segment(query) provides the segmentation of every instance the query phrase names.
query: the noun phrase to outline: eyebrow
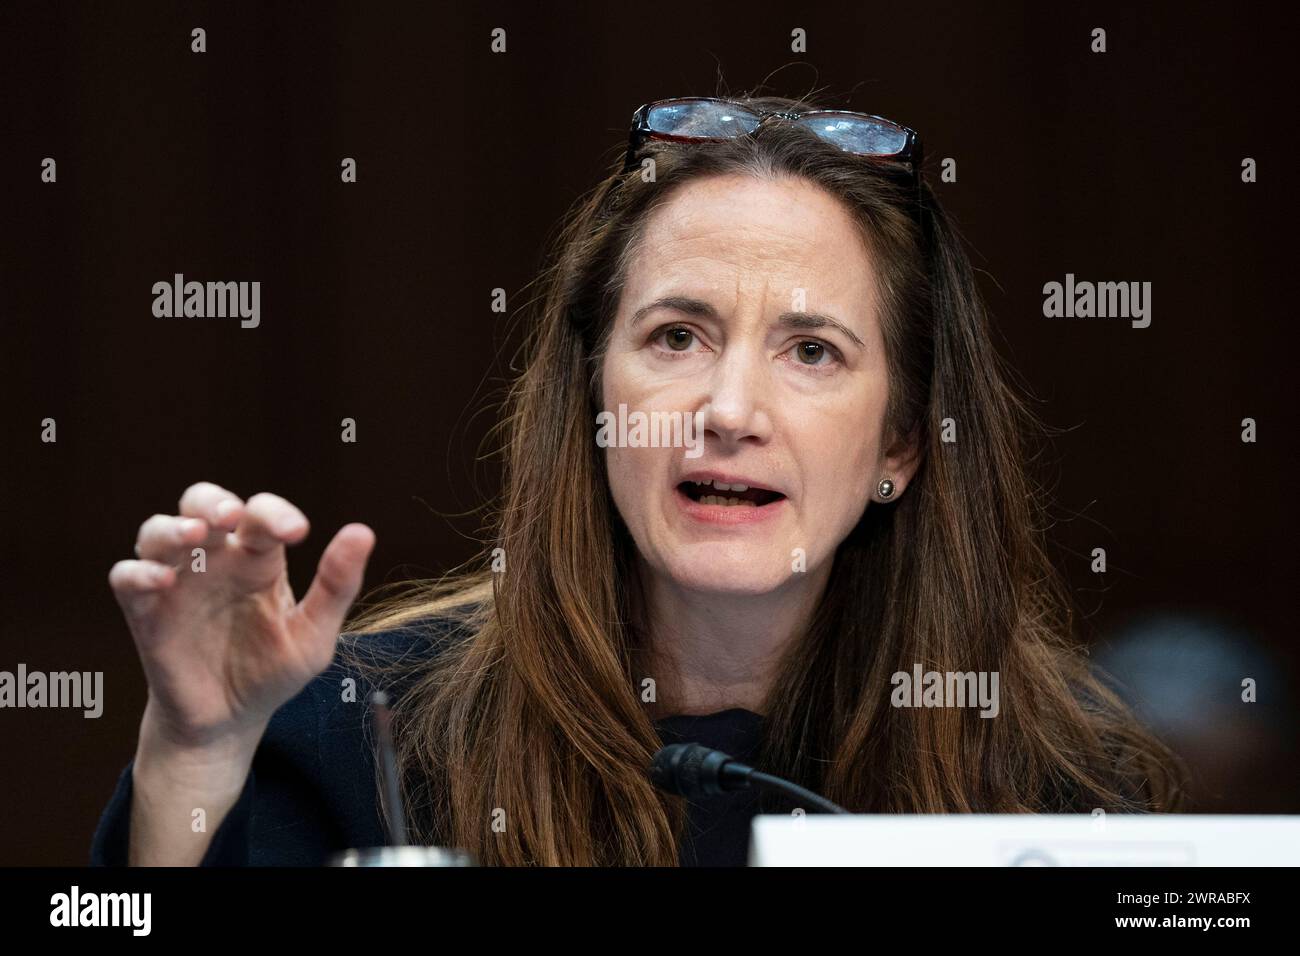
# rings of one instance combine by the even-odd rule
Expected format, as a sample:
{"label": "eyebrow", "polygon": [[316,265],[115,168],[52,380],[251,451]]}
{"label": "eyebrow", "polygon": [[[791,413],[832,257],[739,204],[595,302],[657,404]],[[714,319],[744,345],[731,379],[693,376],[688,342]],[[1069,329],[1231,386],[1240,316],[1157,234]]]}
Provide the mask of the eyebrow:
{"label": "eyebrow", "polygon": [[[780,314],[777,324],[788,329],[810,330],[830,327],[836,329],[860,347],[866,348],[863,340],[842,322],[824,314],[792,311]],[[692,315],[717,319],[717,312],[709,303],[693,298],[681,296],[666,296],[655,300],[636,310],[630,324],[635,325],[647,314],[657,309],[664,308]]]}

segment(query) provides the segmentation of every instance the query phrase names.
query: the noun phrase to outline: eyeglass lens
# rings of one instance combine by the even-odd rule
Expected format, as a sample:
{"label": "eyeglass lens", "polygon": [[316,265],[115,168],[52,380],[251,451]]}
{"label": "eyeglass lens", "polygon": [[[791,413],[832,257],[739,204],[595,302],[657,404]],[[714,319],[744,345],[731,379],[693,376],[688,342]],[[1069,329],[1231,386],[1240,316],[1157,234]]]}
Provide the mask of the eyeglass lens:
{"label": "eyeglass lens", "polygon": [[819,136],[846,151],[860,154],[877,155],[893,155],[903,151],[907,141],[907,134],[902,129],[863,117],[827,116],[812,115],[799,118],[794,122],[811,130]]}
{"label": "eyeglass lens", "polygon": [[761,117],[751,111],[732,105],[710,101],[686,101],[660,105],[651,109],[648,116],[648,124],[653,131],[669,135],[725,138],[748,134],[758,127]]}
{"label": "eyeglass lens", "polygon": [[[762,121],[759,115],[738,105],[708,100],[692,100],[655,106],[648,112],[647,123],[652,131],[666,135],[688,137],[728,138],[752,133]],[[893,155],[903,151],[908,136],[901,128],[865,117],[819,114],[813,113],[794,121],[847,152],[869,155]]]}

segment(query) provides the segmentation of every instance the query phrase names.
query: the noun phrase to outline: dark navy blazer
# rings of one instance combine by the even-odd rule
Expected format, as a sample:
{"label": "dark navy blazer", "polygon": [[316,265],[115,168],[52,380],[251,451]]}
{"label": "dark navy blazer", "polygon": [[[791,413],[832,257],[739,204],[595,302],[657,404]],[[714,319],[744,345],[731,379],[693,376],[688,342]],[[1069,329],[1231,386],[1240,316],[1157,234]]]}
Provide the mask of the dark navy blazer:
{"label": "dark navy blazer", "polygon": [[[376,792],[374,755],[367,718],[368,679],[337,661],[274,714],[254,757],[251,772],[238,800],[215,831],[201,866],[323,865],[339,850],[383,845],[386,840]],[[738,866],[746,863],[750,822],[758,809],[753,793],[744,792],[695,799],[688,805],[689,827],[679,855],[683,866]],[[760,741],[762,717],[746,710],[732,709],[709,715],[665,717],[655,725],[664,744],[694,740],[746,761]],[[127,864],[132,787],[132,763],[127,764],[92,836],[91,865],[115,866]],[[437,653],[448,632],[418,624],[361,638],[367,650],[390,660],[412,653]],[[349,676],[357,680],[356,702],[343,702],[342,681]]]}

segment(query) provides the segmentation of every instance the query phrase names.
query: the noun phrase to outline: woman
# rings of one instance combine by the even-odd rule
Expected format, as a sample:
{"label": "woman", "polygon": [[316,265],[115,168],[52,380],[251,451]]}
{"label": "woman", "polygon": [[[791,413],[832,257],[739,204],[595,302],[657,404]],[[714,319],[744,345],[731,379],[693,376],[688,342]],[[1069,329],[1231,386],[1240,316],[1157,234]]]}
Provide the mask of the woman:
{"label": "woman", "polygon": [[[691,806],[653,788],[646,767],[663,742],[699,738],[859,812],[1088,812],[1093,809],[1167,811],[1179,805],[1178,765],[1093,678],[1071,638],[1067,599],[1042,548],[1037,490],[1025,476],[1023,436],[1033,423],[1002,372],[969,263],[956,231],[920,175],[920,146],[911,130],[861,114],[814,113],[806,101],[667,100],[637,111],[626,161],[568,219],[538,299],[525,370],[512,389],[505,424],[505,487],[481,567],[379,604],[352,622],[335,663],[336,636],[359,588],[373,533],[348,524],[327,547],[310,591],[296,606],[285,575],[284,548],[306,535],[307,519],[284,499],[260,494],[246,502],[209,483],[188,489],[177,516],[154,516],[142,526],[137,561],[120,562],[110,576],[137,643],[151,688],[137,751],[96,838],[101,862],[291,862],[351,842],[381,839],[367,732],[347,678],[390,689],[407,823],[416,842],[462,847],[484,864],[658,864],[744,861],[744,827],[757,805],[720,798]],[[993,707],[929,706],[899,687],[919,672],[976,673],[997,691]],[[685,416],[677,447],[597,427],[626,412]],[[206,540],[207,571],[173,567]],[[251,834],[249,808],[263,799],[260,818],[284,821]],[[201,807],[214,840],[183,825]]]}

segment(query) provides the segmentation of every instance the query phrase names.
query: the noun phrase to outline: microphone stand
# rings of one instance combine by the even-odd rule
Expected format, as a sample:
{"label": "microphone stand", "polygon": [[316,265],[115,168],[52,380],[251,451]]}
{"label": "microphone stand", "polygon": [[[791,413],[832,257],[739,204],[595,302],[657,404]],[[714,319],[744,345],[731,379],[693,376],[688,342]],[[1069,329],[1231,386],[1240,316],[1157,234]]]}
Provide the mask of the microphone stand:
{"label": "microphone stand", "polygon": [[377,690],[369,699],[374,722],[378,732],[378,757],[384,797],[384,810],[389,842],[387,846],[349,849],[333,856],[329,865],[348,867],[457,867],[477,865],[468,852],[452,848],[409,845],[391,731],[391,717],[386,694]]}

